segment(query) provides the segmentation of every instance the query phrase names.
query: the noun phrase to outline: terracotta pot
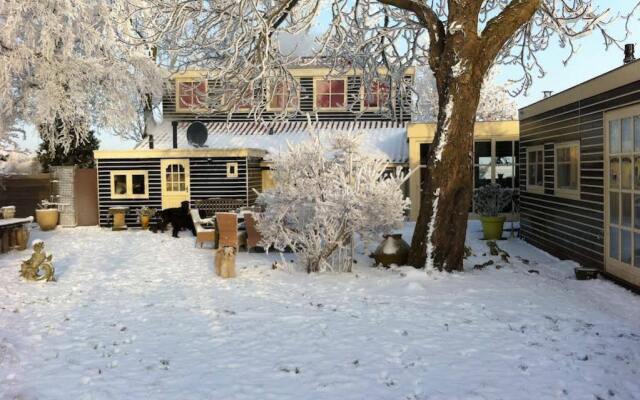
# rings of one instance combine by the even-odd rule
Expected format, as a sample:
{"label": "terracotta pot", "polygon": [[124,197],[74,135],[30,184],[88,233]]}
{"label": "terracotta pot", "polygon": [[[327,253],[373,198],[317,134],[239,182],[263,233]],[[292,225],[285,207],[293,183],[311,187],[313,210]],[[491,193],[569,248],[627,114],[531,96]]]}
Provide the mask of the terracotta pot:
{"label": "terracotta pot", "polygon": [[59,213],[57,209],[36,209],[36,220],[39,226],[42,231],[47,231],[55,229],[58,223]]}
{"label": "terracotta pot", "polygon": [[386,234],[383,241],[382,241],[373,254],[376,264],[381,264],[386,267],[388,267],[393,264],[400,265],[406,265],[408,258],[410,246],[403,240],[401,234]]}
{"label": "terracotta pot", "polygon": [[481,216],[481,220],[483,229],[484,236],[484,240],[498,240],[502,238],[503,226],[506,218],[503,216],[492,217],[486,216]]}
{"label": "terracotta pot", "polygon": [[150,216],[148,215],[141,215],[140,218],[141,228],[146,230],[147,229],[149,228],[150,218]]}

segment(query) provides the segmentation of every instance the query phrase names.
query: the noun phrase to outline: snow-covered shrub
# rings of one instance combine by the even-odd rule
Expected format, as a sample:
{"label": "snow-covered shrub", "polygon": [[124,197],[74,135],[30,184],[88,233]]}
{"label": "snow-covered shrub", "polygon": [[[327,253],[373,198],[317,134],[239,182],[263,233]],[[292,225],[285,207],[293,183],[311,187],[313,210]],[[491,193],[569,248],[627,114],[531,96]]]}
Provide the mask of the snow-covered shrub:
{"label": "snow-covered shrub", "polygon": [[487,216],[492,217],[496,216],[505,209],[505,207],[512,201],[512,190],[503,188],[498,183],[493,183],[481,187],[477,189],[474,195],[474,202],[477,212],[482,216]]}
{"label": "snow-covered shrub", "polygon": [[[366,240],[371,240],[383,233],[399,228],[404,220],[404,211],[408,208],[409,200],[404,197],[401,188],[404,176],[399,169],[391,174],[384,174],[387,168],[386,157],[362,150],[359,134],[326,134],[321,141],[320,134],[312,133],[310,139],[296,145],[289,145],[288,151],[272,157],[272,171],[276,186],[260,194],[258,201],[267,207],[258,221],[258,227],[263,237],[263,243],[279,249],[289,248],[298,254],[300,263],[304,264],[308,272],[316,272],[325,270],[350,271],[352,260],[352,239],[356,233]],[[346,256],[336,258],[336,254]]]}

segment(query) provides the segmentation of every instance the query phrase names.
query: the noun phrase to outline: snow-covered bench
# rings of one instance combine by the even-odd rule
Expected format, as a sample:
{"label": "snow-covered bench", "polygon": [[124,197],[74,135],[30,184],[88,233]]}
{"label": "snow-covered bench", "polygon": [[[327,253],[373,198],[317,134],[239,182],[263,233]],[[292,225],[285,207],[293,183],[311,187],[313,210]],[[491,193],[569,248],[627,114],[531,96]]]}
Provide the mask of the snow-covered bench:
{"label": "snow-covered bench", "polygon": [[28,232],[25,226],[33,222],[33,217],[29,217],[27,218],[18,218],[0,219],[0,253],[4,253],[9,251],[14,248],[21,250],[27,249]]}

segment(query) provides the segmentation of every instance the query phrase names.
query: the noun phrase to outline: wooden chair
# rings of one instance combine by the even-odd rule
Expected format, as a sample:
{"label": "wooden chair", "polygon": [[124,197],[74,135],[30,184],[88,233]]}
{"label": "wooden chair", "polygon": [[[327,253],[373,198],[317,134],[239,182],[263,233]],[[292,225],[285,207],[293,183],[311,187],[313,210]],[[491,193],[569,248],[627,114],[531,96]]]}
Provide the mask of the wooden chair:
{"label": "wooden chair", "polygon": [[197,209],[191,209],[190,214],[192,218],[196,232],[196,248],[199,242],[201,248],[203,247],[203,243],[207,242],[211,242],[215,248],[216,236],[216,230],[212,228],[206,228],[202,226],[203,221],[200,217],[199,213]]}
{"label": "wooden chair", "polygon": [[261,248],[262,237],[256,226],[256,220],[253,212],[248,212],[244,214],[244,219],[246,230],[247,237],[246,242],[247,251],[250,251],[255,248]]}
{"label": "wooden chair", "polygon": [[241,245],[246,247],[246,237],[245,232],[238,232],[238,217],[236,213],[231,213],[219,212],[215,214],[216,225],[216,229],[218,233],[218,248],[229,247],[235,247],[238,251]]}

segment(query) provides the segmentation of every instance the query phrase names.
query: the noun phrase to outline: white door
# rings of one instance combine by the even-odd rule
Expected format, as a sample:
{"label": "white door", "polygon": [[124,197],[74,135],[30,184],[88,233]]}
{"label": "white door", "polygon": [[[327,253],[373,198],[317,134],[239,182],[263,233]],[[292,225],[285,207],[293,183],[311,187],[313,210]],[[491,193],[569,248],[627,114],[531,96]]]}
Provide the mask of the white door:
{"label": "white door", "polygon": [[605,114],[605,157],[605,268],[607,272],[633,284],[640,285],[640,106],[613,111]]}
{"label": "white door", "polygon": [[166,159],[161,161],[162,205],[162,209],[180,207],[181,201],[187,201],[190,199],[189,184],[190,180],[189,175],[189,159]]}

